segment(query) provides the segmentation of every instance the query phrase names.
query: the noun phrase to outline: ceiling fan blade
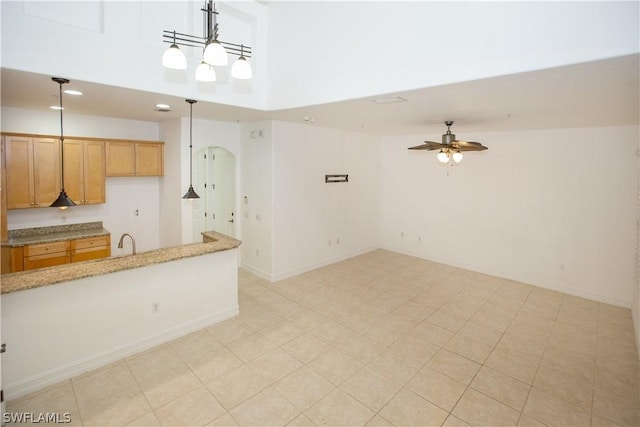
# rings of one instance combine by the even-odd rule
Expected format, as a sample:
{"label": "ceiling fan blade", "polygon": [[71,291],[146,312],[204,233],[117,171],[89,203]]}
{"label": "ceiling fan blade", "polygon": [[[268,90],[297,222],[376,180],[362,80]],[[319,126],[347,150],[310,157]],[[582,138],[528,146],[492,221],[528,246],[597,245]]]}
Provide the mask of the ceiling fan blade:
{"label": "ceiling fan blade", "polygon": [[447,145],[431,141],[424,141],[426,142],[422,145],[417,146],[413,147],[409,147],[408,149],[413,150],[439,150],[447,147]]}
{"label": "ceiling fan blade", "polygon": [[487,150],[488,148],[477,142],[458,140],[454,140],[451,145],[457,148],[461,151],[480,151]]}

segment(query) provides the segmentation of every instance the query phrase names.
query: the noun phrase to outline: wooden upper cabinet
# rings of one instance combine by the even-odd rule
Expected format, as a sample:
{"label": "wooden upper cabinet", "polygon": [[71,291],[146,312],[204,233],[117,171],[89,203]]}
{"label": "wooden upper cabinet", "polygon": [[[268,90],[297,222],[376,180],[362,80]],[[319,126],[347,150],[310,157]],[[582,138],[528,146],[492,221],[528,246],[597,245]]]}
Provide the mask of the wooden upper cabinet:
{"label": "wooden upper cabinet", "polygon": [[157,143],[140,143],[135,143],[135,163],[136,175],[141,176],[163,176],[163,144]]}
{"label": "wooden upper cabinet", "polygon": [[66,139],[64,143],[65,167],[65,188],[70,198],[77,204],[96,204],[105,203],[106,199],[105,194],[105,143],[102,141]]}
{"label": "wooden upper cabinet", "polygon": [[135,176],[135,147],[134,143],[126,141],[106,141],[106,176]]}
{"label": "wooden upper cabinet", "polygon": [[29,208],[34,206],[34,187],[33,164],[33,138],[27,137],[5,136],[4,141],[5,145],[6,167],[6,181],[7,185],[6,198],[7,209],[18,208]]}
{"label": "wooden upper cabinet", "polygon": [[97,204],[106,202],[105,167],[105,143],[102,141],[84,141],[84,164],[85,204]]}
{"label": "wooden upper cabinet", "polygon": [[13,136],[7,135],[5,139],[6,173],[7,189],[6,193],[7,209],[39,207],[48,207],[58,196],[60,189],[60,145],[59,140],[52,138],[36,138],[21,136]]}
{"label": "wooden upper cabinet", "polygon": [[107,141],[106,146],[106,176],[163,176],[163,153],[164,143],[151,142],[118,141]]}

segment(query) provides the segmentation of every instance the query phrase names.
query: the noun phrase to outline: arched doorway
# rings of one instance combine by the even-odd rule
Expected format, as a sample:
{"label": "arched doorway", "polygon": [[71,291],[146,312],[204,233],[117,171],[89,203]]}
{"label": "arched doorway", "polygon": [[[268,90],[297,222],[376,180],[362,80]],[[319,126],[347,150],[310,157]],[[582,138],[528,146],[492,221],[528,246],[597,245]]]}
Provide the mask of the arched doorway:
{"label": "arched doorway", "polygon": [[234,237],[236,221],[235,213],[236,203],[236,158],[232,153],[221,147],[207,147],[197,151],[194,155],[193,187],[201,198],[194,206],[193,213],[193,230],[194,242],[201,241],[202,237],[200,233],[204,231],[214,231]]}

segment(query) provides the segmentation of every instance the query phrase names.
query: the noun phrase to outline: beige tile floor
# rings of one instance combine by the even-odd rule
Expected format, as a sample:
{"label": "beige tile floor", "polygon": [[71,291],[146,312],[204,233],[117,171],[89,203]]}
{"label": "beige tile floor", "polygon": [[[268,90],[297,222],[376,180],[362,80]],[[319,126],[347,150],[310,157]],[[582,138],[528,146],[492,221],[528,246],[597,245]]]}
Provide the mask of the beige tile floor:
{"label": "beige tile floor", "polygon": [[9,412],[71,412],[73,425],[212,425],[298,425],[445,426],[490,425],[635,426],[639,425],[639,368],[630,310],[381,250],[376,251],[272,284],[242,270],[239,276],[240,316],[9,403]]}

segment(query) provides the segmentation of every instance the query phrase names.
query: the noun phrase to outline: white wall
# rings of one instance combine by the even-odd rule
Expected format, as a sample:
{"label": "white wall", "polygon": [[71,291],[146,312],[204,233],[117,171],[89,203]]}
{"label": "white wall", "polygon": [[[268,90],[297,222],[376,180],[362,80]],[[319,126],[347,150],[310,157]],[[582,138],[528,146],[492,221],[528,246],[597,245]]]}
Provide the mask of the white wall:
{"label": "white wall", "polygon": [[636,53],[639,49],[639,2],[441,2],[429,1],[335,2],[302,1],[298,2],[269,2],[269,109],[294,107],[376,95],[553,67]]}
{"label": "white wall", "polygon": [[[164,178],[154,177],[108,177],[106,181],[106,204],[79,206],[67,210],[51,209],[21,209],[9,210],[7,214],[8,229],[15,229],[98,221],[102,221],[105,228],[112,233],[112,255],[129,254],[132,248],[128,242],[123,249],[117,249],[119,236],[127,231],[135,236],[138,251],[160,248],[159,190]],[[157,140],[159,131],[157,123],[70,114],[65,114],[65,136],[78,136],[98,138],[109,138]],[[2,107],[2,132],[30,133],[59,135],[59,115],[52,111],[40,111]],[[165,161],[171,162],[170,157],[166,156]]]}
{"label": "white wall", "polygon": [[[266,6],[258,2],[230,2],[219,5],[220,40],[253,46],[251,62],[256,77],[249,82],[232,80],[229,67],[216,69],[218,80],[214,83],[195,82],[195,69],[201,60],[202,49],[187,47],[182,49],[187,57],[188,70],[169,70],[161,66],[162,55],[167,46],[162,39],[162,30],[174,31],[200,36],[202,32],[203,18],[200,1],[108,1],[41,1],[6,1],[1,3],[3,20],[2,31],[2,67],[47,75],[63,75],[73,80],[82,80],[116,86],[228,104],[259,108],[263,106],[265,95],[267,52]],[[230,56],[230,61],[235,60],[236,56]]]}
{"label": "white wall", "polygon": [[[274,122],[272,130],[273,148],[273,261],[272,278],[276,280],[293,275],[373,249],[378,246],[380,149],[378,137],[303,124]],[[349,174],[349,183],[325,183],[325,174]]]}
{"label": "white wall", "polygon": [[[238,314],[237,271],[237,250],[224,251],[158,264],[2,295],[2,338],[10,350],[2,356],[4,369],[3,388],[7,399],[11,399],[90,370],[231,317]],[[160,310],[156,313],[152,312],[152,304],[158,304]]]}
{"label": "white wall", "polygon": [[565,129],[456,135],[461,139],[479,140],[489,147],[487,151],[467,154],[459,166],[451,168],[438,163],[433,152],[406,150],[425,139],[438,140],[439,135],[422,135],[382,138],[381,203],[381,242],[383,247],[445,263],[623,306],[630,307],[634,287],[635,237],[638,161],[636,156],[639,134],[638,127],[611,128]]}
{"label": "white wall", "polygon": [[[154,122],[131,120],[76,114],[64,112],[64,133],[65,137],[79,136],[86,137],[121,139],[159,140],[159,124]],[[24,133],[54,135],[60,135],[60,117],[58,111],[49,109],[35,110],[7,107],[3,106],[0,111],[2,116],[2,132]]]}
{"label": "white wall", "polygon": [[242,125],[242,161],[241,165],[242,181],[242,188],[239,194],[241,206],[237,216],[242,227],[241,266],[265,278],[271,278],[273,270],[273,142],[272,130],[273,123],[269,121],[252,123]]}
{"label": "white wall", "polygon": [[181,224],[182,206],[182,200],[177,199],[183,196],[182,179],[182,157],[185,152],[181,142],[182,119],[178,118],[160,123],[160,136],[161,140],[165,141],[164,156],[164,175],[163,184],[160,190],[160,205],[159,220],[160,228],[159,232],[160,240],[160,247],[168,247],[182,244],[182,227],[177,225]]}

